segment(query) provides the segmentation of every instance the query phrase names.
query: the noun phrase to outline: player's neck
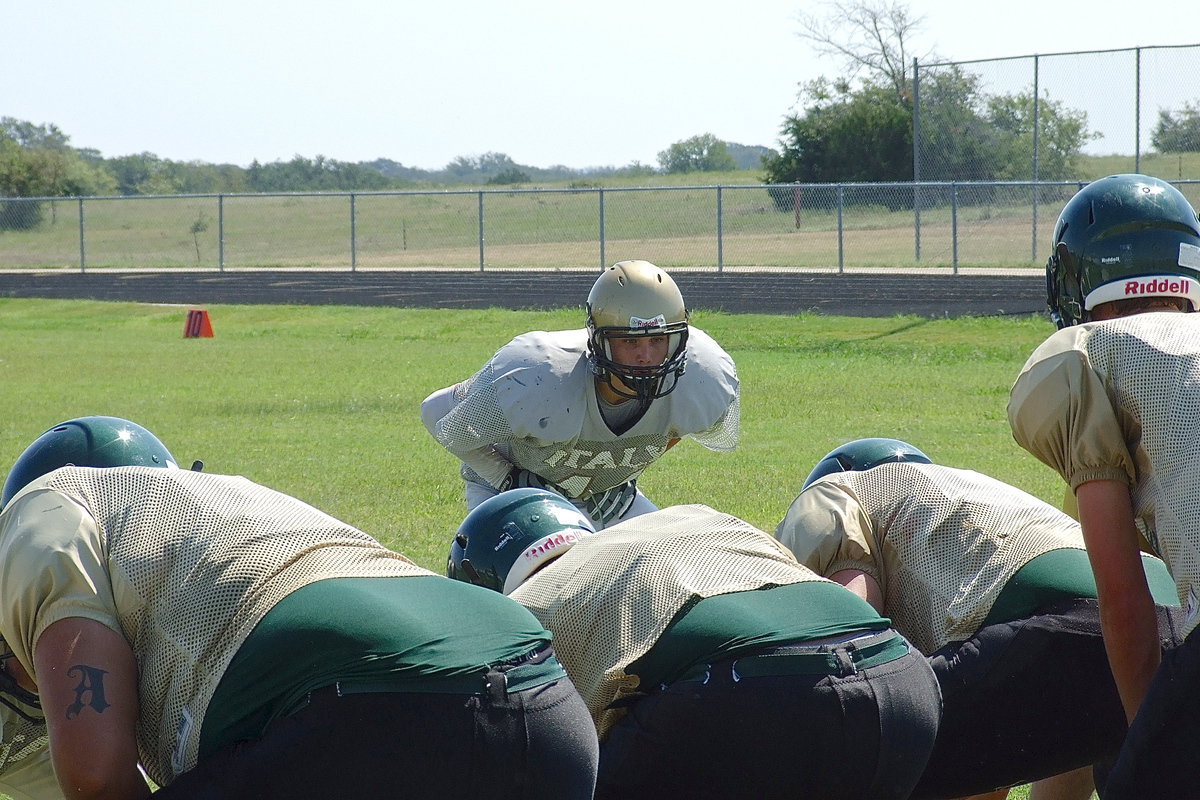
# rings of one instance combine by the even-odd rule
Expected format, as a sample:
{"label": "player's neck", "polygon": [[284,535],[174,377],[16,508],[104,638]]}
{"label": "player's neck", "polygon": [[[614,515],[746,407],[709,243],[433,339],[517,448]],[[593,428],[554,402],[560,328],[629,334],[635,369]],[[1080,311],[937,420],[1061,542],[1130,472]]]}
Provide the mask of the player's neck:
{"label": "player's neck", "polygon": [[[596,391],[601,400],[610,405],[620,405],[630,400],[630,397],[619,394],[608,381],[597,378],[595,381]],[[615,382],[620,379],[612,376],[611,380]]]}

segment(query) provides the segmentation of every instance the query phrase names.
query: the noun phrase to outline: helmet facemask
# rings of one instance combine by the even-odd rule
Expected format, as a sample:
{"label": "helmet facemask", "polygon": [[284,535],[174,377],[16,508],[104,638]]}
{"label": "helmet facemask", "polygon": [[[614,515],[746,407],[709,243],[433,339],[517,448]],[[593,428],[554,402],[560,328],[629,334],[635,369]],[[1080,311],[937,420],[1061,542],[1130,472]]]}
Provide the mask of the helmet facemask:
{"label": "helmet facemask", "polygon": [[[642,406],[673,391],[686,368],[689,313],[677,285],[663,270],[646,261],[622,261],[605,270],[595,282],[587,301],[588,352],[590,368],[597,379],[607,384],[618,397],[637,400]],[[666,337],[665,354],[659,364],[622,364],[613,342],[644,337]]]}
{"label": "helmet facemask", "polygon": [[[616,395],[628,399],[634,399],[645,405],[672,392],[686,369],[686,347],[688,335],[688,321],[665,323],[661,316],[654,320],[630,319],[630,327],[616,326],[595,327],[589,324],[590,369],[598,379],[608,384]],[[612,340],[664,336],[668,339],[665,359],[657,365],[631,365],[619,363],[613,356]]]}

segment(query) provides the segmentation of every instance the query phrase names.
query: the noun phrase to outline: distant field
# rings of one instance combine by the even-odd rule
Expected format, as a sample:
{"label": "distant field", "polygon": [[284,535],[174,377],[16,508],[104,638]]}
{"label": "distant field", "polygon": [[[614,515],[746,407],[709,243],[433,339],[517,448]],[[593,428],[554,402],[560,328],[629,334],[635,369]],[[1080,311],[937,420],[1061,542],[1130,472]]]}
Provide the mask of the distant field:
{"label": "distant field", "polygon": [[[945,196],[915,215],[910,191],[900,186],[873,188],[871,196],[846,203],[839,215],[829,196],[814,202],[815,189],[799,195],[800,211],[776,209],[757,169],[731,172],[640,176],[632,179],[526,185],[514,189],[462,187],[403,193],[98,199],[47,203],[44,223],[32,231],[0,231],[0,268],[27,269],[132,268],[306,267],[326,269],[373,268],[479,268],[495,268],[593,269],[625,258],[645,258],[666,267],[781,268],[1041,267],[1055,220],[1069,189],[1048,190],[1038,199],[1025,187],[1000,187],[986,193],[965,189],[956,206]],[[1200,172],[1200,154],[1162,156],[1143,156],[1141,170],[1166,178]],[[1083,159],[1081,181],[1135,168],[1132,157],[1106,156]],[[1200,187],[1184,186],[1185,193],[1200,204]]]}
{"label": "distant field", "polygon": [[[1032,209],[1007,201],[961,208],[955,220],[949,207],[926,209],[921,218],[921,261],[916,260],[916,225],[912,210],[888,211],[883,195],[878,205],[848,205],[839,219],[835,209],[802,207],[799,213],[777,210],[763,187],[722,186],[719,239],[716,188],[605,191],[603,254],[600,233],[600,196],[597,191],[497,192],[484,194],[484,267],[594,268],[623,258],[640,257],[668,267],[795,267],[871,267],[952,266],[956,228],[960,266],[1031,266]],[[84,266],[92,268],[196,268],[251,267],[477,267],[480,260],[479,193],[391,194],[354,196],[354,225],[352,230],[350,196],[246,196],[215,198],[98,199],[84,203]],[[0,232],[0,268],[80,268],[79,203],[58,202],[46,222],[34,230]],[[1039,207],[1038,227],[1048,231],[1058,211],[1058,205]]]}

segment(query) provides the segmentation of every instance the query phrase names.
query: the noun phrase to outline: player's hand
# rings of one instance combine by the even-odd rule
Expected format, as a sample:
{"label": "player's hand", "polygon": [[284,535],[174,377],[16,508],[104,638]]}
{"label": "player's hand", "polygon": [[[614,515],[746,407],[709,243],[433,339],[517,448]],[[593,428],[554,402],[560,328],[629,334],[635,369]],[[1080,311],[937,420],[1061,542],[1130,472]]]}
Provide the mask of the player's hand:
{"label": "player's hand", "polygon": [[619,518],[630,508],[637,496],[636,481],[630,481],[592,495],[585,500],[583,506],[585,513],[598,525],[603,526],[615,519]]}

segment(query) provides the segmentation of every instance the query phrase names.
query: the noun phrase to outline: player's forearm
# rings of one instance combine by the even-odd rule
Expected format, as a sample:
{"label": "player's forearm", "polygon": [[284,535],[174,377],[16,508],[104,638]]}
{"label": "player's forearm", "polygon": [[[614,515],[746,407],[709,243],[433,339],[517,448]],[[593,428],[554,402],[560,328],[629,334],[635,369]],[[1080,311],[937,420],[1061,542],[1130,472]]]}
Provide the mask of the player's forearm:
{"label": "player's forearm", "polygon": [[1161,656],[1155,608],[1147,583],[1138,545],[1138,537],[1128,488],[1123,482],[1112,480],[1094,480],[1080,485],[1076,490],[1082,529],[1098,591],[1102,632],[1112,671],[1127,717],[1131,722],[1139,707]]}
{"label": "player's forearm", "polygon": [[456,453],[463,462],[474,471],[490,485],[499,489],[507,488],[506,483],[511,472],[515,469],[515,465],[494,448],[489,446],[467,451]]}
{"label": "player's forearm", "polygon": [[1153,603],[1127,602],[1105,602],[1102,598],[1100,607],[1101,625],[1112,671],[1128,721],[1131,723],[1139,708],[1161,659],[1161,652]]}

